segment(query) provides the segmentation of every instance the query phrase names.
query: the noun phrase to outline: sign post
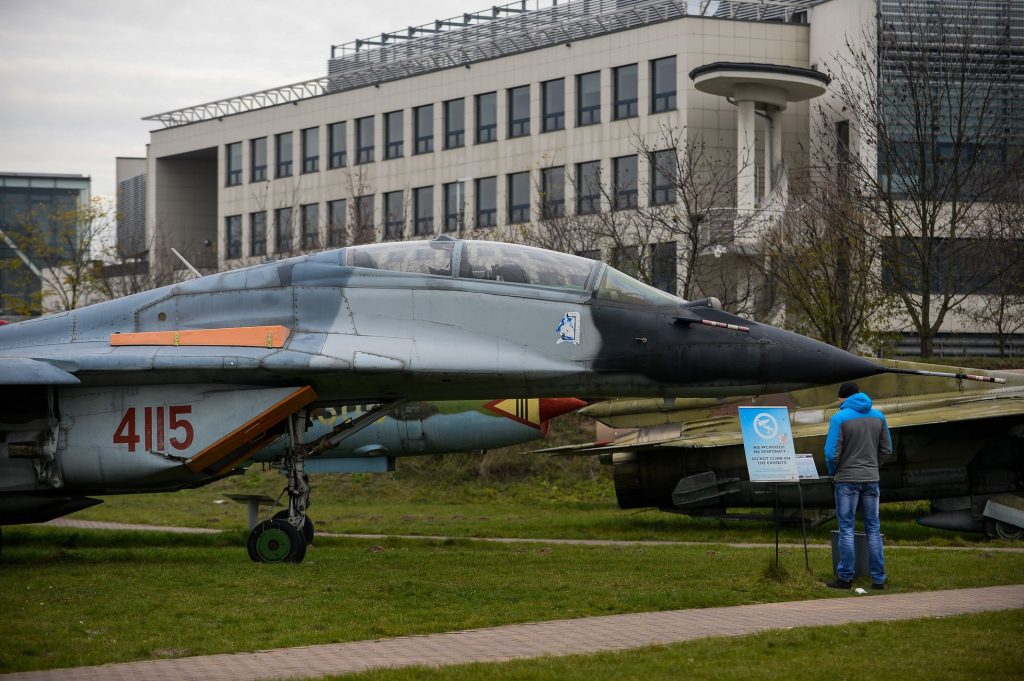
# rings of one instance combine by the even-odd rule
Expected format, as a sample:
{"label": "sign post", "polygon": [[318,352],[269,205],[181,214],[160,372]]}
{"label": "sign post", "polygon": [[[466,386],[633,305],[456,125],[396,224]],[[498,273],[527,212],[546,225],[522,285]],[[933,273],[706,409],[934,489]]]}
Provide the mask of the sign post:
{"label": "sign post", "polygon": [[[784,407],[738,407],[739,416],[749,478],[751,482],[796,483],[801,497],[801,520],[803,524],[802,491],[800,485],[801,471],[795,451],[788,408]],[[778,489],[776,485],[776,568],[779,562],[779,526],[780,522]],[[805,533],[804,537],[805,563],[809,564]]]}

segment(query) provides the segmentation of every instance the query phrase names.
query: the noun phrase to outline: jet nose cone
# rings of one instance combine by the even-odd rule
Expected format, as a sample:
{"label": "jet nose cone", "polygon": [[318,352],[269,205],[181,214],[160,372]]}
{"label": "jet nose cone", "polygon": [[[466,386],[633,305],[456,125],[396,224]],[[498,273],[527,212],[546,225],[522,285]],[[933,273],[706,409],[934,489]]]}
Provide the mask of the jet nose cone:
{"label": "jet nose cone", "polygon": [[539,400],[540,418],[543,423],[544,422],[587,406],[587,402],[574,398],[543,398]]}
{"label": "jet nose cone", "polygon": [[873,362],[831,345],[793,333],[772,327],[765,327],[766,338],[769,342],[765,360],[769,371],[790,377],[792,381],[813,384],[838,383],[884,372],[885,368]]}

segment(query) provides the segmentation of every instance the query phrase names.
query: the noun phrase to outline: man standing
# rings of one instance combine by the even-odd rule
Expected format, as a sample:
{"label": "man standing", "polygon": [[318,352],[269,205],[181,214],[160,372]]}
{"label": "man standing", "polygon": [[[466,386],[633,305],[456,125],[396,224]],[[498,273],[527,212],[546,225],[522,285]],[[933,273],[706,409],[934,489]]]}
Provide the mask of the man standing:
{"label": "man standing", "polygon": [[843,401],[839,410],[831,419],[825,446],[825,458],[827,467],[835,482],[836,513],[839,525],[839,560],[836,580],[826,583],[827,587],[850,590],[855,570],[854,532],[857,508],[859,504],[869,549],[872,589],[885,589],[886,576],[879,517],[879,469],[891,452],[891,440],[885,416],[879,411],[872,408],[872,400],[853,383],[848,382],[841,385],[837,396]]}

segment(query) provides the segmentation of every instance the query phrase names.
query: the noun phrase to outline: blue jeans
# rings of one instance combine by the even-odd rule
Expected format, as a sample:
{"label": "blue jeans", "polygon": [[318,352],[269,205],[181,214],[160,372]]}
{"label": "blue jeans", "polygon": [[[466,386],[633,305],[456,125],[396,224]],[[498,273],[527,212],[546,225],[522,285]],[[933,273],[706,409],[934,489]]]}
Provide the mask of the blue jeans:
{"label": "blue jeans", "polygon": [[886,576],[879,517],[879,486],[878,482],[862,483],[850,483],[836,482],[835,486],[836,510],[839,527],[839,561],[837,571],[839,579],[852,582],[855,571],[854,533],[858,504],[860,508],[868,545],[872,583],[885,584]]}

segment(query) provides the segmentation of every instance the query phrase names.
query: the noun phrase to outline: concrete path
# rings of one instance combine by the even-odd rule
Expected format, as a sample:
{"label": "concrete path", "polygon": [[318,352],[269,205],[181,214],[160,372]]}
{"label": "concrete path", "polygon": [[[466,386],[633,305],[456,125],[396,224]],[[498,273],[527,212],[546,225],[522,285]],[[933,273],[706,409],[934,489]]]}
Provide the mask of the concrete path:
{"label": "concrete path", "polygon": [[[775,547],[773,542],[675,541],[659,540],[608,540],[502,537],[455,537],[435,535],[403,535],[381,534],[337,533],[317,531],[317,536],[375,540],[398,539],[408,540],[492,542],[506,544],[528,543],[597,546],[705,546],[710,544],[729,546],[737,548],[754,548]],[[60,518],[42,524],[46,526],[80,529],[146,531],[205,534],[221,532],[215,529],[164,526],[93,521]],[[949,547],[902,545],[886,544],[886,550],[916,549],[921,550],[1005,552],[1012,553],[1024,553],[1024,547],[991,547],[980,544],[975,546]],[[808,549],[831,549],[830,544],[820,543],[808,543]],[[780,543],[780,548],[803,548],[803,544],[793,543]]]}
{"label": "concrete path", "polygon": [[355,672],[373,668],[419,665],[441,666],[473,662],[488,662],[556,655],[582,654],[674,643],[713,636],[735,636],[770,630],[884,620],[889,621],[1024,608],[1024,584],[981,588],[857,597],[853,595],[817,600],[618,615],[543,622],[426,635],[229,654],[117,664],[4,675],[2,680],[127,681],[194,679],[206,681],[230,681],[248,679],[303,678]]}

